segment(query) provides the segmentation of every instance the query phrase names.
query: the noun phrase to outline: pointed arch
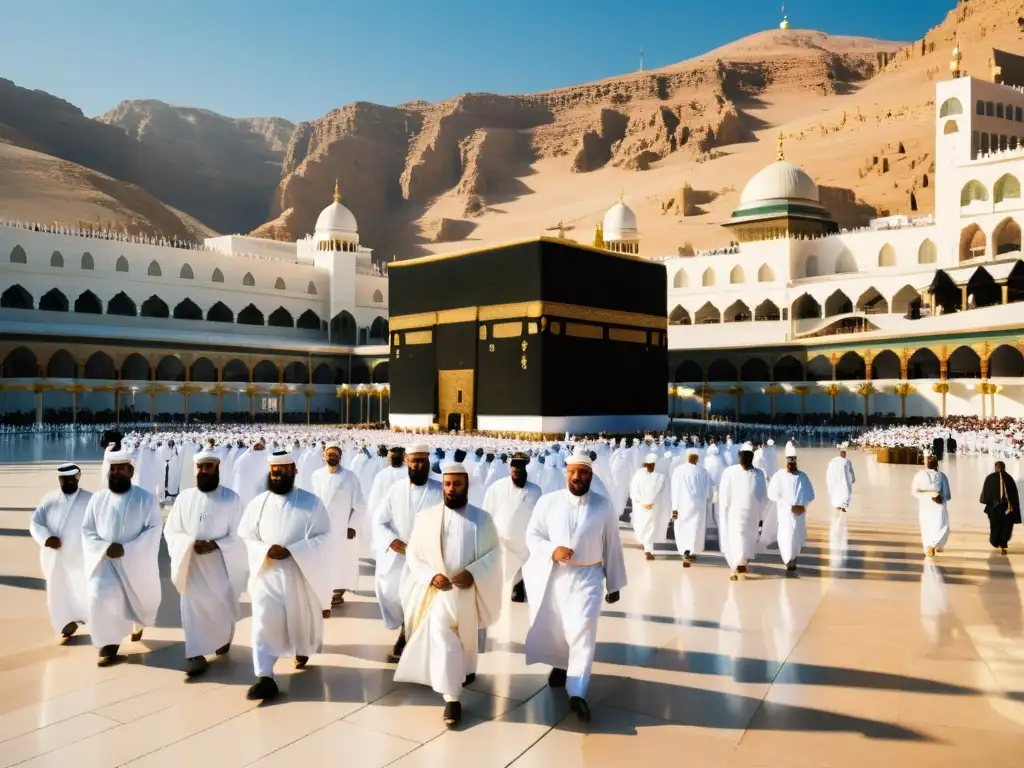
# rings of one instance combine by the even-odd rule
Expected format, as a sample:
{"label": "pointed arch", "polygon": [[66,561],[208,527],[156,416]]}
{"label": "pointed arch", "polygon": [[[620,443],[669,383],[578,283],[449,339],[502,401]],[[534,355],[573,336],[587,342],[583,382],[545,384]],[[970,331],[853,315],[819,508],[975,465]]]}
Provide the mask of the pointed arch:
{"label": "pointed arch", "polygon": [[907,379],[938,379],[940,376],[940,362],[936,354],[931,350],[927,348],[920,348],[913,353],[908,360],[907,367]]}
{"label": "pointed arch", "polygon": [[987,250],[987,239],[984,232],[978,224],[973,223],[961,231],[960,239],[959,260],[961,262],[976,258],[984,257]]}
{"label": "pointed arch", "polygon": [[312,384],[333,384],[334,376],[331,366],[326,363],[321,363],[314,368],[312,376]]}
{"label": "pointed arch", "polygon": [[873,357],[871,365],[871,378],[878,380],[897,380],[901,379],[901,371],[900,360],[896,353],[891,350],[883,350]]}
{"label": "pointed arch", "polygon": [[225,281],[224,276],[222,272],[219,268],[214,268],[211,279],[211,282],[218,283],[224,283]]}
{"label": "pointed arch", "polygon": [[726,309],[723,314],[723,318],[724,322],[744,322],[751,320],[751,315],[749,307],[741,300],[737,300]]}
{"label": "pointed arch", "polygon": [[676,305],[676,307],[670,312],[668,317],[670,325],[691,325],[691,319],[688,312],[680,305]]}
{"label": "pointed arch", "polygon": [[976,201],[987,201],[989,197],[988,191],[984,184],[976,180],[970,180],[961,189],[960,201],[961,207],[965,207]]}
{"label": "pointed arch", "polygon": [[295,384],[308,384],[309,372],[305,363],[298,361],[293,361],[284,368],[283,379],[284,383]]}
{"label": "pointed arch", "polygon": [[836,261],[835,270],[835,274],[849,274],[858,272],[858,270],[855,258],[849,250],[844,250],[838,257]]}
{"label": "pointed arch", "polygon": [[804,380],[804,369],[802,364],[792,355],[785,355],[776,363],[773,369],[773,380],[779,382],[791,382]]}
{"label": "pointed arch", "polygon": [[738,381],[738,372],[734,363],[728,359],[720,358],[714,360],[708,368],[708,382],[734,382]]}
{"label": "pointed arch", "polygon": [[15,284],[6,289],[0,296],[0,308],[17,309],[29,310],[34,308],[34,297],[23,287],[19,284]]}
{"label": "pointed arch", "polygon": [[3,359],[2,368],[4,377],[16,379],[25,378],[36,378],[41,374],[37,356],[31,349],[22,346],[14,349]]}
{"label": "pointed arch", "polygon": [[771,267],[766,263],[759,268],[757,278],[759,282],[775,282],[775,276]]}
{"label": "pointed arch", "polygon": [[981,365],[980,356],[970,346],[960,346],[949,356],[947,364],[947,376],[952,379],[963,378],[981,378]]}
{"label": "pointed arch", "polygon": [[766,299],[754,309],[754,321],[779,321],[781,317],[781,313],[779,307],[772,301]]}
{"label": "pointed arch", "polygon": [[181,268],[179,275],[179,279],[184,279],[193,280],[195,276],[191,267],[187,262]]}
{"label": "pointed arch", "polygon": [[9,259],[10,263],[27,264],[27,255],[23,248],[19,245],[15,245],[11,251]]}
{"label": "pointed arch", "polygon": [[121,363],[121,379],[129,381],[151,381],[151,367],[149,361],[141,355],[137,353],[132,353]]}
{"label": "pointed arch", "polygon": [[971,276],[967,284],[967,292],[969,299],[969,305],[973,303],[973,307],[979,308],[1001,304],[1001,288],[995,281],[990,273],[982,267],[978,267]]}
{"label": "pointed arch", "polygon": [[154,318],[165,319],[170,317],[170,311],[168,305],[159,296],[152,295],[142,303],[140,316]]}
{"label": "pointed arch", "polygon": [[74,309],[75,313],[103,314],[103,309],[102,304],[100,300],[93,292],[86,290],[75,300]]}
{"label": "pointed arch", "polygon": [[820,275],[820,262],[818,256],[812,254],[807,257],[804,266],[804,276],[809,278],[812,277],[816,277]]}
{"label": "pointed arch", "polygon": [[255,282],[254,278],[252,274],[247,272],[244,276],[242,281],[243,286],[250,287],[255,287]]}
{"label": "pointed arch", "polygon": [[159,264],[155,259],[149,265],[147,272],[148,276],[155,277],[162,277],[162,272],[161,268]]}
{"label": "pointed arch", "polygon": [[332,343],[346,345],[356,345],[358,329],[354,317],[348,312],[344,310],[332,318],[330,325],[330,336]]}
{"label": "pointed arch", "polygon": [[900,289],[892,298],[891,307],[892,314],[906,315],[915,311],[919,312],[922,303],[919,291],[911,285],[907,284]]}
{"label": "pointed arch", "polygon": [[369,331],[369,335],[370,339],[382,343],[386,343],[389,335],[389,325],[387,319],[379,316],[372,321]]}
{"label": "pointed arch", "polygon": [[836,365],[836,380],[860,380],[866,378],[866,365],[864,360],[860,354],[851,351],[844,354],[839,360]]}
{"label": "pointed arch", "polygon": [[112,380],[116,378],[117,372],[112,359],[109,355],[102,351],[97,351],[90,356],[86,362],[83,371],[84,378],[94,380]]}
{"label": "pointed arch", "polygon": [[741,284],[745,282],[745,275],[744,271],[740,265],[736,265],[730,272],[730,276],[729,278],[730,284]]}
{"label": "pointed arch", "polygon": [[740,380],[746,382],[768,382],[772,380],[770,367],[765,361],[760,358],[751,358],[744,362],[740,368]]}
{"label": "pointed arch", "polygon": [[950,98],[945,100],[940,107],[939,116],[941,118],[950,116],[963,114],[963,108],[960,100],[955,97]]}
{"label": "pointed arch", "polygon": [[222,302],[218,301],[210,307],[206,316],[206,320],[211,322],[234,323],[234,313]]}
{"label": "pointed arch", "polygon": [[51,268],[63,268],[65,265],[63,256],[57,249],[51,254],[50,263]]}
{"label": "pointed arch", "polygon": [[993,231],[993,247],[997,255],[1002,255],[1007,253],[1020,252],[1022,243],[1021,228],[1017,222],[1012,218],[1008,217],[998,224]]}
{"label": "pointed arch", "polygon": [[54,288],[49,291],[40,298],[39,305],[39,310],[66,312],[69,310],[69,302],[66,296],[58,289]]}
{"label": "pointed arch", "polygon": [[291,314],[284,307],[279,307],[270,314],[267,321],[267,326],[278,327],[294,327],[294,320]]}
{"label": "pointed arch", "polygon": [[1017,378],[1024,377],[1024,357],[1018,347],[1004,344],[996,348],[991,354],[989,360],[989,376],[995,378],[1013,377]]}
{"label": "pointed arch", "polygon": [[814,382],[831,381],[833,377],[833,372],[830,360],[824,355],[817,355],[808,361],[806,368],[806,380]]}
{"label": "pointed arch", "polygon": [[959,133],[959,126],[956,120],[947,120],[943,127],[943,135],[949,135]]}
{"label": "pointed arch", "polygon": [[895,267],[897,264],[897,259],[896,252],[892,245],[887,242],[880,250],[878,256],[878,266],[882,268]]}
{"label": "pointed arch", "polygon": [[76,378],[77,374],[77,367],[74,359],[70,353],[65,350],[59,349],[52,355],[47,363],[46,374],[47,378],[70,379]]}
{"label": "pointed arch", "polygon": [[855,306],[856,311],[863,312],[867,314],[883,314],[889,311],[888,303],[883,295],[875,287],[869,287],[858,299]]}
{"label": "pointed arch", "polygon": [[702,279],[702,287],[710,287],[716,285],[716,278],[715,271],[709,267],[703,272]]}
{"label": "pointed arch", "polygon": [[918,264],[930,264],[937,263],[937,249],[935,243],[931,240],[926,238],[921,244],[918,250]]}
{"label": "pointed arch", "polygon": [[84,271],[90,271],[94,270],[94,260],[92,254],[88,252],[84,252],[81,259],[81,269]]}
{"label": "pointed arch", "polygon": [[275,282],[275,289],[280,290],[286,290],[286,284],[282,277],[278,277]]}
{"label": "pointed arch", "polygon": [[195,320],[203,320],[203,315],[202,310],[191,299],[187,298],[174,307],[173,313],[174,319]]}
{"label": "pointed arch", "polygon": [[268,360],[262,360],[253,368],[253,381],[261,383],[277,383],[278,379],[278,369],[276,364]]}
{"label": "pointed arch", "polygon": [[217,376],[216,365],[208,358],[202,357],[195,360],[191,365],[189,369],[189,377],[192,382],[212,383],[217,381]]}
{"label": "pointed arch", "polygon": [[853,313],[853,304],[846,294],[840,290],[836,290],[826,299],[825,306],[825,318],[843,314]]}
{"label": "pointed arch", "polygon": [[809,293],[804,293],[795,300],[791,308],[791,315],[794,320],[817,319],[822,318],[821,309],[821,305]]}
{"label": "pointed arch", "polygon": [[223,382],[230,383],[245,383],[249,382],[249,369],[245,363],[237,359],[233,359],[223,366],[221,377]]}
{"label": "pointed arch", "polygon": [[689,284],[687,273],[684,269],[678,269],[673,278],[673,287],[677,289],[687,288]]}
{"label": "pointed arch", "polygon": [[1021,187],[1020,182],[1015,175],[1008,173],[1000,177],[996,182],[994,186],[994,202],[998,204],[1007,200],[1021,198]]}
{"label": "pointed arch", "polygon": [[313,281],[309,281],[307,289],[307,294],[312,295],[317,295],[318,292],[315,284]]}
{"label": "pointed arch", "polygon": [[264,325],[264,315],[253,304],[249,304],[241,311],[237,314],[237,323],[249,325]]}
{"label": "pointed arch", "polygon": [[697,362],[691,359],[684,359],[676,370],[674,378],[676,382],[694,383],[704,381],[704,374],[702,368]]}
{"label": "pointed arch", "polygon": [[128,273],[130,270],[129,264],[127,259],[123,255],[118,257],[115,264],[115,271],[118,272]]}
{"label": "pointed arch", "polygon": [[185,382],[185,366],[177,356],[169,355],[162,358],[157,365],[156,370],[155,377],[157,381]]}
{"label": "pointed arch", "polygon": [[721,322],[721,312],[711,302],[707,302],[695,313],[695,324],[716,324]]}
{"label": "pointed arch", "polygon": [[378,304],[384,303],[384,298],[382,292],[378,289],[374,291],[372,297],[372,302]]}
{"label": "pointed arch", "polygon": [[297,328],[320,331],[321,326],[321,321],[318,315],[311,310],[305,310],[299,317],[296,323]]}

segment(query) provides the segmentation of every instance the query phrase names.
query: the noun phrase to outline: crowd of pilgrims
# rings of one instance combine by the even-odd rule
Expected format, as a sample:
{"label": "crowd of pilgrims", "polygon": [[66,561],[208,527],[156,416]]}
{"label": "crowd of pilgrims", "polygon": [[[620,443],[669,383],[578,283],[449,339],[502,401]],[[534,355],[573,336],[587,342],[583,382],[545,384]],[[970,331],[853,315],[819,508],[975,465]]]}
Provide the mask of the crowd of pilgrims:
{"label": "crowd of pilgrims", "polygon": [[[679,438],[567,439],[547,443],[489,439],[485,444],[450,435],[416,435],[408,446],[387,445],[394,432],[335,429],[244,437],[236,432],[129,434],[105,448],[100,491],[80,487],[81,468],[69,463],[58,468],[59,490],[46,494],[32,518],[31,535],[40,546],[51,623],[63,642],[86,623],[101,666],[117,663],[125,636],[137,641],[156,618],[162,594],[157,558],[161,537],[167,541],[172,583],[180,594],[186,676],[201,675],[214,657],[226,654],[233,640],[243,591],[251,597],[254,682],[247,696],[264,701],[278,696],[274,664],[285,657],[301,670],[322,647],[324,623],[358,583],[360,556],[373,561],[375,592],[385,626],[398,634],[388,662],[396,664],[395,680],[423,684],[444,697],[444,723],[453,728],[462,718],[460,690],[473,682],[487,632],[510,602],[527,602],[531,621],[525,642],[526,663],[550,666],[549,685],[567,689],[571,709],[585,722],[591,715],[586,702],[602,602],[615,603],[628,583],[619,523],[627,514],[647,560],[655,560],[656,545],[672,538],[684,569],[705,553],[713,529],[733,581],[741,578],[754,557],[775,555],[792,572],[806,540],[806,509],[816,498],[813,482],[798,466],[797,446]],[[923,549],[932,557],[949,536],[949,483],[933,455],[911,484],[918,503]],[[993,546],[1005,547],[1020,512],[1014,480],[994,472],[986,481],[982,499],[993,520]],[[829,507],[842,519],[851,505],[856,474],[842,442],[824,476]],[[165,523],[160,502],[170,508]]]}
{"label": "crowd of pilgrims", "polygon": [[984,418],[969,416],[948,417],[939,423],[920,425],[894,425],[876,428],[863,432],[854,441],[866,448],[910,447],[931,450],[941,457],[943,453],[978,454],[1017,459],[1024,458],[1024,420],[1010,417],[1000,418]]}

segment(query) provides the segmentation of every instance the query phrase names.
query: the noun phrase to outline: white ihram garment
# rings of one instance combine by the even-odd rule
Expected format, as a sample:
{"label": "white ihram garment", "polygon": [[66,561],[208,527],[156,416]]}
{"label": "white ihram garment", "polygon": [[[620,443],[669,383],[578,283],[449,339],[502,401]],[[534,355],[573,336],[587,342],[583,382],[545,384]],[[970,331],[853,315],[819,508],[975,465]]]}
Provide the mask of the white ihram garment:
{"label": "white ihram garment", "polygon": [[[527,533],[530,556],[522,571],[528,596],[531,622],[525,641],[525,655],[527,664],[542,663],[567,671],[567,691],[570,696],[586,697],[595,653],[598,621],[604,596],[622,589],[627,581],[617,516],[608,500],[590,493],[578,498],[566,489],[542,497],[535,508]],[[558,545],[575,551],[571,563],[554,563],[551,558]]]}
{"label": "white ihram garment", "polygon": [[746,564],[756,556],[758,529],[767,501],[767,484],[762,472],[754,468],[746,470],[738,464],[726,468],[722,474],[719,489],[719,532],[721,548],[728,564],[733,570]]}
{"label": "white ihram garment", "polygon": [[375,589],[385,626],[389,629],[399,629],[403,623],[401,592],[402,575],[406,565],[406,558],[390,548],[391,541],[397,540],[408,543],[417,517],[421,512],[444,502],[440,481],[430,476],[424,485],[416,486],[407,480],[392,486],[374,517],[373,547],[376,561],[375,578]]}
{"label": "white ihram garment", "polygon": [[529,550],[526,540],[526,533],[533,510],[542,495],[540,487],[529,481],[521,488],[517,487],[509,476],[498,481],[486,491],[482,508],[490,514],[496,525],[501,544],[503,563],[503,579],[506,587],[514,585],[520,581],[522,567],[529,557]]}
{"label": "white ihram garment", "polygon": [[644,466],[634,473],[630,485],[630,498],[632,502],[631,519],[636,539],[646,553],[653,554],[655,543],[665,537],[668,519],[671,514],[668,477],[659,471],[649,472]]}
{"label": "white ihram garment", "polygon": [[[314,472],[312,476],[313,491],[325,506],[331,521],[331,529],[328,546],[332,568],[332,589],[354,590],[358,588],[360,540],[365,507],[358,477],[354,473],[339,466],[333,474],[325,467]],[[356,539],[348,539],[348,528],[356,530]],[[330,597],[324,608],[330,608]]]}
{"label": "white ihram garment", "polygon": [[699,465],[686,463],[674,470],[672,477],[672,509],[679,514],[674,526],[675,541],[678,552],[682,555],[688,552],[691,556],[705,552],[706,529],[709,503],[713,490],[713,485],[709,473]]}
{"label": "white ihram garment", "polygon": [[815,498],[813,486],[807,475],[801,471],[791,473],[787,470],[779,470],[770,480],[767,490],[768,499],[775,503],[778,517],[778,541],[779,553],[783,563],[788,564],[797,558],[806,542],[806,513],[796,514],[792,511],[792,507],[797,506],[807,507]]}
{"label": "white ihram garment", "polygon": [[[465,677],[477,669],[478,631],[492,625],[500,615],[502,590],[501,551],[497,528],[488,513],[478,507],[468,506],[460,512],[449,509],[442,504],[424,511],[418,518],[407,548],[407,567],[402,579],[401,592],[408,641],[395,672],[394,681],[428,685],[448,701],[458,701]],[[442,574],[450,579],[465,570],[472,574],[475,583],[467,589],[454,588],[443,592],[433,587],[431,581],[435,575]]]}
{"label": "white ihram garment", "polygon": [[[84,573],[82,527],[86,508],[92,496],[90,492],[80,489],[69,496],[59,490],[46,494],[34,512],[29,527],[30,534],[40,547],[40,563],[46,583],[47,605],[53,629],[58,633],[70,622],[85,622],[87,618],[87,605]],[[45,547],[45,540],[55,535],[61,542],[60,550]]]}
{"label": "white ihram garment", "polygon": [[375,517],[391,487],[400,481],[408,479],[408,469],[404,464],[397,467],[387,466],[374,477],[367,499],[366,512],[361,522],[362,528],[358,533],[361,538],[360,551],[363,556],[371,559],[375,558],[373,546],[374,529],[373,524]]}
{"label": "white ihram garment", "polygon": [[[180,595],[182,625],[185,636],[185,657],[190,658],[211,654],[232,641],[236,623],[240,616],[240,595],[245,589],[248,573],[248,560],[245,544],[237,533],[243,515],[238,495],[230,489],[219,487],[205,494],[193,487],[182,492],[175,501],[164,528],[171,564],[171,579]],[[196,554],[193,547],[197,541],[215,541],[219,548],[205,554]]]}
{"label": "white ihram garment", "polygon": [[[133,484],[127,492],[119,495],[107,490],[94,494],[88,503],[82,525],[84,572],[87,584],[88,620],[92,644],[97,647],[120,644],[133,630],[133,625],[152,626],[155,622],[161,598],[161,588],[158,565],[162,518],[156,496]],[[123,545],[124,555],[119,558],[107,558],[106,552],[112,542]]]}
{"label": "white ihram garment", "polygon": [[[949,518],[947,504],[951,497],[948,480],[944,473],[937,470],[923,469],[916,473],[912,481],[911,493],[918,502],[919,525],[924,549],[944,547],[950,534]],[[940,496],[942,500],[939,504],[933,500],[935,496]]]}
{"label": "white ihram garment", "polygon": [[828,463],[826,479],[831,506],[837,509],[846,509],[851,505],[853,486],[856,481],[852,463],[849,458],[845,458],[837,456]]}

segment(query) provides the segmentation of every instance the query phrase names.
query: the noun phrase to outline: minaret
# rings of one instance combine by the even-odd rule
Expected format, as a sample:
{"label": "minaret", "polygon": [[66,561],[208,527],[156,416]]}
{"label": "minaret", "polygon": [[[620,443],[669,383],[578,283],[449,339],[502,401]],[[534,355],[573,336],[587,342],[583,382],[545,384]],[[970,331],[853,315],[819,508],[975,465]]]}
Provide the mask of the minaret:
{"label": "minaret", "polygon": [[962,53],[959,48],[958,40],[955,40],[955,45],[952,53],[952,57],[949,65],[952,78],[956,79],[960,78],[963,74],[961,70]]}
{"label": "minaret", "polygon": [[333,203],[341,203],[341,198],[339,188],[338,179],[336,178],[334,187],[333,198]]}
{"label": "minaret", "polygon": [[780,29],[784,30],[788,30],[790,26],[786,13],[784,1],[782,5],[782,10],[783,18],[780,24]]}
{"label": "minaret", "polygon": [[781,162],[785,160],[784,149],[784,133],[780,130],[778,137],[778,143],[777,160]]}

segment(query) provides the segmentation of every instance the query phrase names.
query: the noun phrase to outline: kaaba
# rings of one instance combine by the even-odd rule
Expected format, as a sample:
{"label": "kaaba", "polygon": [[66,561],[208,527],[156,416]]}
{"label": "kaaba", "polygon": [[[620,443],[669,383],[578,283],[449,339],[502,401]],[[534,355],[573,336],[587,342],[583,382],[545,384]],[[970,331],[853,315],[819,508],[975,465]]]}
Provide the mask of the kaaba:
{"label": "kaaba", "polygon": [[424,257],[389,264],[391,425],[395,427],[527,433],[535,435],[617,433],[664,429],[667,424],[667,315],[666,270],[661,263],[556,239],[542,237],[468,252]]}

